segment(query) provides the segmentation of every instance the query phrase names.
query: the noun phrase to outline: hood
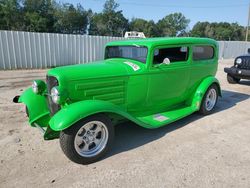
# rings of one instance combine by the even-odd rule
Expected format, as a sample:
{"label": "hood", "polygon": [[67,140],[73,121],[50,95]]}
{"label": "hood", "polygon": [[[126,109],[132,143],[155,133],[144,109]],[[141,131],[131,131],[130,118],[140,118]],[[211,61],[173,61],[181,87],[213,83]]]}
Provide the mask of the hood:
{"label": "hood", "polygon": [[71,81],[83,79],[98,78],[104,77],[123,76],[129,76],[127,75],[135,74],[141,72],[145,68],[145,64],[132,60],[124,59],[120,59],[116,58],[118,59],[111,59],[84,64],[73,65],[60,67],[55,68],[48,71],[48,75],[50,76],[54,76],[55,77],[60,81],[64,80],[65,81]]}
{"label": "hood", "polygon": [[235,59],[240,58],[250,58],[250,54],[243,54],[245,55],[241,55],[235,58]]}

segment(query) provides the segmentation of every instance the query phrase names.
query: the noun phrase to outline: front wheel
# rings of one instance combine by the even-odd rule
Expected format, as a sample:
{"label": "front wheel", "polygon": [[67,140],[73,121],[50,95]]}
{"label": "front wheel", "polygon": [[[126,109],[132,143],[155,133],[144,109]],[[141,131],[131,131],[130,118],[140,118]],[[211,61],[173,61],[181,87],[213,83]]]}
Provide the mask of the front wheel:
{"label": "front wheel", "polygon": [[199,112],[204,115],[206,115],[211,114],[214,109],[214,108],[216,105],[218,97],[218,89],[217,85],[214,84],[212,85],[207,89],[206,93],[203,98],[202,101],[201,106]]}
{"label": "front wheel", "polygon": [[103,157],[111,145],[114,137],[114,128],[112,125],[111,120],[104,115],[99,114],[97,115],[91,116],[80,121],[76,123],[69,128],[65,130],[60,133],[60,145],[63,151],[68,158],[72,161],[81,164],[87,164],[92,163],[98,161],[102,157]]}
{"label": "front wheel", "polygon": [[232,76],[229,74],[227,74],[227,80],[230,84],[234,84],[239,83],[240,79],[238,78],[236,78]]}

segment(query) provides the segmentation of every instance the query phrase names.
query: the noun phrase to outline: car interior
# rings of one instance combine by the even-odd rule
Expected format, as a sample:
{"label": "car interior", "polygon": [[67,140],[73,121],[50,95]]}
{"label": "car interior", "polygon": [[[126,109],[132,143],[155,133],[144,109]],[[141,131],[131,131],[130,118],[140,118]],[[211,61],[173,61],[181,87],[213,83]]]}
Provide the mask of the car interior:
{"label": "car interior", "polygon": [[172,48],[168,48],[156,49],[154,52],[154,57],[153,64],[159,64],[163,63],[166,64],[170,64],[168,63],[166,63],[167,59],[171,62],[170,63],[180,62],[187,61],[188,57],[188,47],[174,47]]}

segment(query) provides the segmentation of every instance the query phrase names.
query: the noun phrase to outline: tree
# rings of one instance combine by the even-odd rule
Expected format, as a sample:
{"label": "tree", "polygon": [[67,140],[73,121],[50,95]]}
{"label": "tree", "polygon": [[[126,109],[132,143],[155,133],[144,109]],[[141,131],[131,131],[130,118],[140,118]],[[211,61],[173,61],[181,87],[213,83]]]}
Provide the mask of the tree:
{"label": "tree", "polygon": [[239,25],[238,23],[232,23],[231,26],[233,30],[233,32],[231,40],[233,40],[240,41],[245,39],[246,31],[244,27]]}
{"label": "tree", "polygon": [[104,5],[104,8],[102,13],[96,14],[98,13],[93,14],[90,18],[90,22],[89,33],[90,35],[94,35],[113,36],[123,36],[124,31],[128,28],[128,21],[123,15],[121,10],[117,11],[117,8],[120,6],[113,0],[107,0]]}
{"label": "tree", "polygon": [[204,37],[206,36],[205,32],[206,28],[209,24],[208,22],[197,22],[194,26],[191,32],[191,35],[194,37]]}
{"label": "tree", "polygon": [[159,29],[160,33],[160,36],[176,36],[181,33],[185,32],[190,22],[190,20],[185,17],[182,13],[174,13],[169,15],[168,15],[162,19],[158,21],[157,25]]}
{"label": "tree", "polygon": [[142,32],[144,33],[146,37],[156,37],[160,34],[159,33],[157,26],[154,22],[153,20],[148,21],[143,19],[135,18],[134,17],[130,23],[130,30],[133,31],[137,31]]}
{"label": "tree", "polygon": [[87,29],[88,21],[88,12],[84,10],[84,9],[79,3],[76,8],[71,4],[65,4],[63,5],[58,7],[55,13],[55,16],[56,20],[54,26],[55,31],[59,33],[65,33],[70,34],[68,33],[79,34],[85,34]]}
{"label": "tree", "polygon": [[92,35],[99,35],[103,36],[106,35],[107,31],[107,27],[103,20],[102,15],[102,13],[93,13],[89,15],[90,22],[89,29],[89,34]]}
{"label": "tree", "polygon": [[191,32],[191,36],[198,37],[207,37],[212,38],[216,40],[244,40],[245,32],[244,27],[240,26],[236,23],[232,23],[232,24],[225,22],[216,23],[216,22],[211,23],[207,22],[197,22],[199,23],[195,24]]}
{"label": "tree", "polygon": [[115,11],[119,6],[119,4],[114,1],[116,0],[107,0],[104,5],[103,13],[106,13],[107,14],[115,12]]}
{"label": "tree", "polygon": [[95,13],[90,10],[87,11],[79,4],[75,6],[71,4],[65,4],[57,3],[58,0],[0,0],[0,30],[14,30],[40,32],[52,32],[72,34],[84,34],[110,36],[123,36],[126,30],[132,30],[142,32],[148,37],[169,36],[183,36],[206,37],[213,38],[216,40],[244,40],[246,32],[244,27],[239,25],[238,23],[216,22],[197,22],[191,31],[187,30],[190,20],[180,13],[173,13],[166,16],[156,23],[151,20],[146,20],[137,18],[133,18],[130,23],[124,16],[122,10],[119,10],[119,4],[114,0],[106,0],[101,13]]}
{"label": "tree", "polygon": [[54,28],[53,28],[55,20],[54,13],[54,4],[55,2],[51,0],[25,0],[24,3],[24,21],[26,26],[26,30],[28,31],[41,32],[53,32]]}
{"label": "tree", "polygon": [[23,25],[22,14],[21,0],[0,0],[0,29],[3,30],[22,30]]}

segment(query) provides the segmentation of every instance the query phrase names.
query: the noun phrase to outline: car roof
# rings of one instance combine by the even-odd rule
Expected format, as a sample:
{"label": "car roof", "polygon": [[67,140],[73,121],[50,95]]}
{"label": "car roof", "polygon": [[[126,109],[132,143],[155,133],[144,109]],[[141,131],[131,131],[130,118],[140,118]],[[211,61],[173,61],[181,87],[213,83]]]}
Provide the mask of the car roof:
{"label": "car roof", "polygon": [[217,42],[214,40],[209,38],[205,38],[187,37],[162,37],[160,38],[151,38],[126,40],[127,39],[122,40],[109,42],[106,46],[113,46],[132,45],[146,46],[148,47],[166,45],[185,44],[208,44],[212,45],[217,46]]}

